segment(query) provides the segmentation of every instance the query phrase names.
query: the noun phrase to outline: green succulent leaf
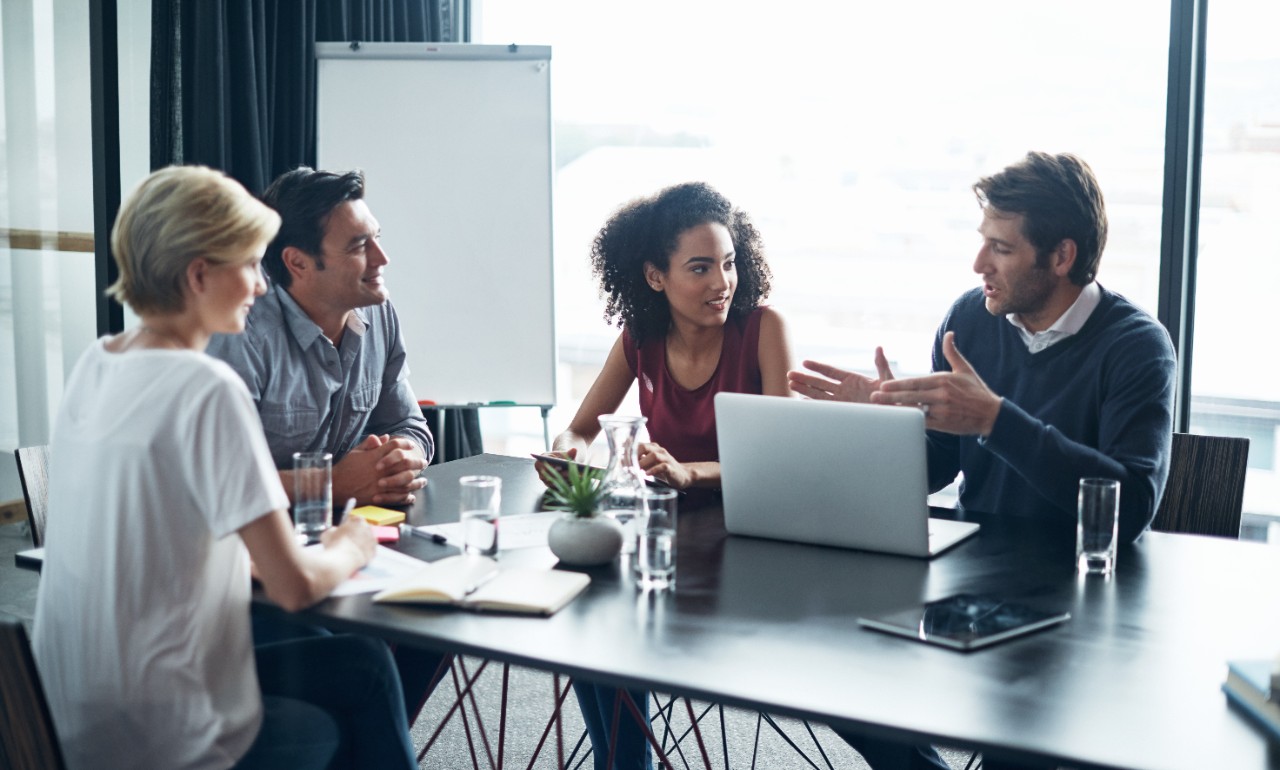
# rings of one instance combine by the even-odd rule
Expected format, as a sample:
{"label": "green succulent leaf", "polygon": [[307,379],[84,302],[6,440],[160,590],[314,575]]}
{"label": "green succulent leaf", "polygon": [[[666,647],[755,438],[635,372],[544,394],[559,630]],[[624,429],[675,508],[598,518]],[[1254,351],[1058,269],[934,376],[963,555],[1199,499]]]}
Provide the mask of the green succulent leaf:
{"label": "green succulent leaf", "polygon": [[563,472],[555,467],[547,468],[545,474],[548,484],[546,507],[550,510],[566,511],[577,517],[586,518],[593,517],[607,493],[602,483],[602,474],[599,470],[571,462]]}

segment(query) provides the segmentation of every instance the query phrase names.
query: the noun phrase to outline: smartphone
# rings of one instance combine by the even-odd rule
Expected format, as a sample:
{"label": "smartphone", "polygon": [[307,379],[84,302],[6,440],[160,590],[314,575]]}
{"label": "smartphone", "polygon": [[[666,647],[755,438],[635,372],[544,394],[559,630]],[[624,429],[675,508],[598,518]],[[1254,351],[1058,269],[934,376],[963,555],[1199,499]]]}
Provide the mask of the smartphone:
{"label": "smartphone", "polygon": [[[555,456],[535,453],[531,455],[534,459],[552,466],[562,471],[566,471],[571,464],[577,467],[579,471],[590,471],[602,475],[606,469],[600,467],[585,464]],[[675,488],[665,482],[646,475],[646,485],[657,488]]]}

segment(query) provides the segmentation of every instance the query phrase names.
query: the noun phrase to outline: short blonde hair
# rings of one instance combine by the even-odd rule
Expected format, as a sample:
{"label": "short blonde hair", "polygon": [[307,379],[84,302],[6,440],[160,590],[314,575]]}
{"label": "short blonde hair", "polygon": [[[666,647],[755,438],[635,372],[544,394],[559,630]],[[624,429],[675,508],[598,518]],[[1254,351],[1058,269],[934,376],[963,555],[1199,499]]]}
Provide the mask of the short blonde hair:
{"label": "short blonde hair", "polygon": [[240,184],[218,171],[198,166],[171,166],[152,173],[130,193],[120,208],[112,233],[112,246],[120,278],[107,290],[108,295],[128,305],[138,314],[180,312],[184,307],[183,289],[189,264],[199,257],[220,264],[243,262],[246,251],[271,241],[280,227],[279,214],[249,194]]}

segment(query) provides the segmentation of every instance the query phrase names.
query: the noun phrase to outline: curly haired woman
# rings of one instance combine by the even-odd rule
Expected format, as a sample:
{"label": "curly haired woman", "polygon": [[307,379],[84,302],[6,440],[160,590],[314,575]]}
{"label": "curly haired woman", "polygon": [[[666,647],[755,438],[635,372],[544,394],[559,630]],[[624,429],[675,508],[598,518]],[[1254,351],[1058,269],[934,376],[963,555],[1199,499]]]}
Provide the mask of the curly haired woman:
{"label": "curly haired woman", "polygon": [[[555,438],[553,454],[572,458],[589,446],[599,432],[598,417],[616,411],[634,381],[640,381],[640,406],[652,441],[639,445],[639,464],[645,472],[680,489],[714,489],[721,485],[713,399],[717,392],[733,392],[788,396],[787,373],[792,363],[782,318],[777,312],[760,304],[770,290],[770,275],[759,234],[746,214],[705,183],[687,183],[666,188],[655,195],[630,202],[614,214],[596,236],[591,255],[594,272],[607,299],[605,318],[623,328],[598,376],[567,430]],[[615,745],[609,746],[607,727],[611,720],[616,689],[579,681],[574,685],[592,743],[596,770],[647,770],[653,766],[644,735],[630,719],[621,719]],[[647,693],[637,691],[630,694],[647,717]]]}
{"label": "curly haired woman", "polygon": [[771,276],[759,234],[746,214],[705,183],[687,183],[666,188],[655,195],[634,200],[614,214],[595,237],[591,257],[594,272],[607,299],[605,318],[623,328],[601,371],[566,431],[558,435],[552,447],[559,456],[573,457],[587,448],[599,432],[598,416],[616,411],[634,380],[640,381],[640,404],[652,442],[640,445],[639,460],[644,471],[678,488],[718,488],[720,480],[713,400],[718,391],[788,396],[787,375],[791,356],[781,315],[760,303],[769,292]]}

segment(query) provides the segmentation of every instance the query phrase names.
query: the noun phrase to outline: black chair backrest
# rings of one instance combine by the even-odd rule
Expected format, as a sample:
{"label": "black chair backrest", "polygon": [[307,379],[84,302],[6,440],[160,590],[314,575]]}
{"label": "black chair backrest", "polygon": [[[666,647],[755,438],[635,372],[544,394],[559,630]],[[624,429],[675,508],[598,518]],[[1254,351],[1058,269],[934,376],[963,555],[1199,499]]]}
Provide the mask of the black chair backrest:
{"label": "black chair backrest", "polygon": [[48,474],[50,453],[48,444],[15,449],[19,477],[27,505],[31,534],[34,546],[39,547],[43,545],[44,530],[48,504]]}
{"label": "black chair backrest", "polygon": [[1239,538],[1249,439],[1174,433],[1169,478],[1152,526],[1153,530]]}
{"label": "black chair backrest", "polygon": [[0,770],[57,770],[65,765],[28,638],[21,622],[9,615],[0,613]]}

